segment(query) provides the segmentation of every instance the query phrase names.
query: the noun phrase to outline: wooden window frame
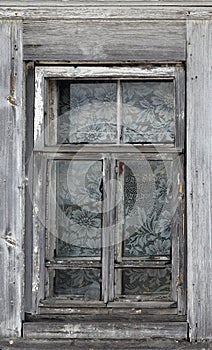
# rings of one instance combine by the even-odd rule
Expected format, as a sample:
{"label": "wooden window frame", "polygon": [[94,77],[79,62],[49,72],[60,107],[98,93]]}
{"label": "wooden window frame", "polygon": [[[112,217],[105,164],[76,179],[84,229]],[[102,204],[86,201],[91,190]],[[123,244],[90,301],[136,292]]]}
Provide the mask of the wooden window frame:
{"label": "wooden window frame", "polygon": [[[172,258],[172,266],[173,276],[172,280],[173,300],[169,302],[163,301],[146,301],[127,303],[128,308],[152,310],[149,312],[161,314],[161,308],[164,314],[185,315],[186,311],[186,289],[185,236],[183,215],[184,211],[184,201],[183,197],[184,189],[184,165],[183,165],[185,117],[184,118],[185,102],[185,71],[182,65],[178,64],[173,66],[169,65],[159,67],[155,66],[104,67],[99,66],[91,67],[85,67],[38,66],[35,70],[35,105],[34,134],[34,148],[33,152],[34,164],[34,187],[33,206],[34,210],[33,229],[32,306],[33,313],[45,314],[52,313],[67,314],[69,309],[79,307],[88,308],[92,314],[92,307],[97,307],[104,308],[103,302],[75,303],[60,300],[56,301],[45,299],[45,269],[51,268],[52,262],[45,262],[45,225],[41,224],[46,222],[46,199],[47,173],[48,161],[52,159],[71,159],[74,153],[75,159],[95,159],[97,154],[97,158],[103,159],[107,154],[107,159],[113,153],[116,159],[129,157],[132,150],[130,145],[89,145],[81,149],[81,146],[75,145],[60,145],[58,150],[58,145],[50,146],[45,146],[45,124],[44,120],[45,92],[45,79],[105,78],[112,77],[114,78],[173,79],[175,83],[175,102],[176,136],[174,145],[150,145],[144,144],[136,145],[136,149],[143,154],[153,157],[162,156],[164,160],[167,156],[176,163],[177,175],[180,183],[179,190],[176,191],[176,199],[177,215],[175,229],[177,233],[173,242],[176,248],[176,254]],[[126,306],[118,302],[108,303],[107,306],[119,310]],[[110,287],[105,285],[107,300]],[[105,255],[105,260],[112,253],[109,249]]]}

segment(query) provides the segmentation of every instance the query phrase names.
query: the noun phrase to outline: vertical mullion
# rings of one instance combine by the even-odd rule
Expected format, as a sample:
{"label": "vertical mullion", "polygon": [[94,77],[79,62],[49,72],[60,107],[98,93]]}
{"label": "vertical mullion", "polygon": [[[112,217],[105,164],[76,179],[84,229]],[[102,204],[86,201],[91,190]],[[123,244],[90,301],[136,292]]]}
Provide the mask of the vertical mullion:
{"label": "vertical mullion", "polygon": [[[48,260],[52,260],[54,257],[54,253],[56,245],[56,239],[58,231],[57,230],[57,200],[56,196],[57,188],[57,178],[56,165],[56,161],[48,161],[48,168],[47,191],[47,196],[46,219],[47,234],[46,241],[46,256]],[[47,285],[46,286],[46,297],[49,297],[53,296],[53,283],[52,272],[48,271],[46,278]]]}
{"label": "vertical mullion", "polygon": [[122,100],[121,91],[121,83],[119,79],[117,82],[117,143],[120,144],[121,142],[121,137],[122,121],[122,116],[121,109],[122,105],[121,100]]}
{"label": "vertical mullion", "polygon": [[[53,159],[53,161],[48,160],[48,171],[47,192],[47,198],[46,219],[46,226],[48,230],[47,243],[46,252],[48,261],[49,260],[51,260],[54,256],[55,243],[55,239],[57,234],[56,223],[57,218],[56,207],[57,206],[56,199],[57,176],[56,171],[56,163]],[[50,233],[52,236],[54,237],[50,237]]]}
{"label": "vertical mullion", "polygon": [[114,246],[116,230],[116,217],[115,213],[116,203],[116,163],[115,159],[110,159],[110,169],[109,198],[110,202],[109,211],[109,219],[110,223],[109,228],[110,232],[109,233],[110,240],[109,251],[109,301],[113,301],[114,297],[114,278],[115,274],[114,267],[114,260],[115,256],[114,251]]}
{"label": "vertical mullion", "polygon": [[109,251],[110,238],[108,234],[109,220],[108,214],[109,204],[108,196],[109,172],[109,162],[107,158],[104,158],[103,161],[103,197],[103,209],[102,207],[103,213],[103,226],[102,247],[102,294],[104,303],[107,303],[109,300]]}
{"label": "vertical mullion", "polygon": [[[116,225],[116,233],[113,229],[113,246],[115,249],[114,243],[116,243],[116,258],[118,261],[122,260],[122,240],[123,236],[122,213],[120,213],[120,209],[123,205],[122,196],[120,193],[119,189],[116,185],[116,190],[111,191],[113,192],[111,193],[115,195],[115,200],[117,199],[117,213],[116,210],[116,206],[114,206],[114,214],[116,211],[117,217],[118,219]],[[118,140],[118,144],[122,143],[121,142],[123,125],[122,124],[123,120],[122,119],[122,93],[121,82],[119,79],[117,82],[117,126]],[[113,250],[113,271],[114,275],[113,276],[115,284],[115,291],[113,286],[113,290],[114,296],[117,295],[121,294],[122,288],[122,271],[120,270],[114,270],[114,259],[115,257],[114,252],[114,248]],[[119,181],[120,181],[119,171],[118,173],[114,175],[117,176]],[[119,201],[120,197],[120,195],[121,195],[121,201]],[[116,166],[116,164],[114,164],[114,169]],[[119,182],[117,180],[117,185],[118,185]],[[119,168],[119,163],[117,165]],[[115,226],[115,221],[114,223],[114,228]],[[120,217],[121,219],[121,224],[120,221]]]}
{"label": "vertical mullion", "polygon": [[178,302],[178,314],[185,314],[185,278],[186,274],[185,267],[185,246],[184,223],[184,204],[183,195],[184,191],[183,174],[183,161],[182,163],[183,156],[176,156],[173,161],[173,194],[172,217],[173,215],[172,224],[173,235],[172,240],[172,295],[173,299]]}
{"label": "vertical mullion", "polygon": [[179,209],[181,217],[181,219],[179,222],[180,229],[179,236],[179,277],[178,300],[178,313],[181,314],[185,314],[186,312],[186,277],[187,273],[186,260],[186,248],[185,225],[185,202],[184,198],[185,194],[184,171],[184,157],[185,156],[181,155],[178,160],[179,168],[180,185],[179,192]]}
{"label": "vertical mullion", "polygon": [[[123,235],[124,213],[124,164],[123,164],[119,161],[117,165],[117,175],[118,179],[117,184],[117,230],[116,251],[116,258],[117,262],[122,262],[123,256]],[[122,270],[120,269],[116,269],[115,274],[116,288],[115,292],[117,296],[122,294]],[[121,170],[120,172],[120,168],[121,166]]]}
{"label": "vertical mullion", "polygon": [[179,234],[178,230],[179,210],[179,177],[177,159],[173,158],[173,166],[172,181],[173,185],[172,192],[172,214],[171,212],[172,218],[172,236],[171,240],[172,248],[172,257],[171,255],[172,263],[172,297],[174,301],[177,301],[177,281],[179,277]]}
{"label": "vertical mullion", "polygon": [[108,157],[103,160],[103,181],[104,185],[103,216],[103,222],[102,253],[102,289],[103,299],[105,303],[114,299],[114,235],[116,227],[115,226],[115,164],[115,160]]}
{"label": "vertical mullion", "polygon": [[176,118],[175,122],[176,128],[176,139],[175,141],[176,147],[183,148],[184,150],[185,136],[185,72],[182,66],[177,66],[179,67],[176,67],[175,79],[176,89],[176,114],[175,118]]}

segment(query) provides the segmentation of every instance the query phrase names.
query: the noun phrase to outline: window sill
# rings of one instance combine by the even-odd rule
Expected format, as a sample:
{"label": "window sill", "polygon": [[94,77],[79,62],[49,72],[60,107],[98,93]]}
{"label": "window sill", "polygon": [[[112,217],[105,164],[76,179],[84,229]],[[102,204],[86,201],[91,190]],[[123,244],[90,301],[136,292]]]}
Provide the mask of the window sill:
{"label": "window sill", "polygon": [[[30,322],[25,322],[23,326],[23,334],[26,339],[86,339],[90,340],[99,339],[104,340],[108,339],[121,340],[156,338],[163,338],[179,340],[187,339],[187,321],[178,321],[177,316],[173,320],[167,315],[159,319],[158,317],[144,317],[138,314],[139,315],[108,315],[103,317],[100,315],[76,315],[70,316],[66,319],[60,316],[52,318],[43,316],[36,319]],[[182,319],[180,315],[179,320]]]}

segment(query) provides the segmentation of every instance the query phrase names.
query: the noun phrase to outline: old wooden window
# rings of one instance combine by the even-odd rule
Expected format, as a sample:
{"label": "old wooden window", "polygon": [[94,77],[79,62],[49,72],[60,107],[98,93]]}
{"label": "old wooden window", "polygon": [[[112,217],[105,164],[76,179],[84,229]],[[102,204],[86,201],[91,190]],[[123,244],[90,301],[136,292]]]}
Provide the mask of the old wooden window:
{"label": "old wooden window", "polygon": [[34,311],[48,313],[53,305],[56,313],[63,312],[73,307],[128,308],[146,308],[155,313],[163,308],[167,313],[185,314],[185,273],[183,184],[184,120],[184,69],[182,65],[168,66],[107,67],[77,66],[79,67],[41,66],[36,68],[34,169],[34,195],[33,278],[32,291]]}

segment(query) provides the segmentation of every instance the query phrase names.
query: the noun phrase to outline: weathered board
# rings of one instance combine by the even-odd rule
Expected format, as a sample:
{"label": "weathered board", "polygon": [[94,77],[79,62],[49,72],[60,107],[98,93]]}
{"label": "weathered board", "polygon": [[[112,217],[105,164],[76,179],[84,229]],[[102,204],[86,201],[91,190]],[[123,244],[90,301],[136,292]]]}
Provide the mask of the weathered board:
{"label": "weathered board", "polygon": [[148,339],[140,340],[89,340],[84,339],[62,340],[33,340],[31,339],[25,340],[18,339],[13,341],[4,340],[0,341],[0,346],[2,350],[41,350],[39,349],[48,350],[83,350],[87,349],[98,350],[103,350],[107,349],[114,350],[177,350],[212,350],[212,343],[208,343],[202,344],[195,343],[191,344],[186,341],[176,341],[172,339],[156,339],[152,340]]}
{"label": "weathered board", "polygon": [[195,21],[188,23],[188,38],[187,79],[187,204],[188,208],[187,215],[188,237],[188,313],[190,328],[190,336],[192,340],[212,339],[212,217],[212,103],[212,69],[211,65],[212,59],[212,21]]}
{"label": "weathered board", "polygon": [[69,21],[48,20],[44,21],[25,21],[24,26],[24,60],[56,61],[109,62],[135,62],[139,62],[184,61],[186,57],[186,27],[185,22],[159,21],[122,21],[122,22],[111,20],[110,22],[104,21]]}
{"label": "weathered board", "polygon": [[24,190],[22,153],[23,149],[24,117],[22,106],[23,76],[22,35],[22,23],[19,21],[0,21],[0,45],[2,52],[0,59],[0,75],[1,83],[0,106],[0,157],[1,161],[0,174],[0,266],[0,336],[21,336],[22,305],[23,283],[24,279],[23,262],[23,250],[22,250],[24,230],[23,229],[23,194]]}
{"label": "weathered board", "polygon": [[186,339],[187,335],[187,322],[137,322],[129,320],[125,321],[118,320],[112,321],[79,320],[81,319],[70,322],[53,322],[49,323],[43,322],[33,322],[24,324],[24,335],[26,338],[37,339],[43,339],[47,338],[52,339],[122,339],[134,339],[157,338],[159,337],[171,339]]}
{"label": "weathered board", "polygon": [[[44,6],[48,6],[65,7],[71,5],[82,5],[86,4],[96,6],[103,4],[115,6],[114,5],[137,5],[147,6],[150,5],[158,5],[156,6],[164,5],[169,6],[180,5],[207,6],[211,6],[211,1],[209,0],[152,0],[132,0],[134,1],[128,0],[88,0],[90,1],[84,0],[47,0],[41,1],[43,0],[37,0],[36,3],[36,7]],[[2,5],[10,7],[15,6],[35,6],[35,2],[32,0],[2,0],[1,3]]]}
{"label": "weathered board", "polygon": [[50,7],[42,3],[44,6],[21,6],[21,5],[14,7],[2,6],[0,5],[0,16],[3,18],[22,18],[25,20],[47,20],[45,19],[70,20],[72,19],[77,20],[101,19],[126,20],[176,20],[203,19],[210,19],[212,15],[212,6],[204,7],[203,3],[200,4],[203,6],[198,6],[189,2],[189,4],[185,5],[185,1],[181,6],[165,6],[164,2],[150,7],[151,3],[145,6],[141,4],[139,5],[131,2],[130,6],[126,3],[121,6],[115,2],[108,7],[106,2],[102,2],[96,6],[90,6],[87,2],[83,4],[79,3],[71,6],[67,5],[68,7],[58,6],[55,11],[55,6]]}

